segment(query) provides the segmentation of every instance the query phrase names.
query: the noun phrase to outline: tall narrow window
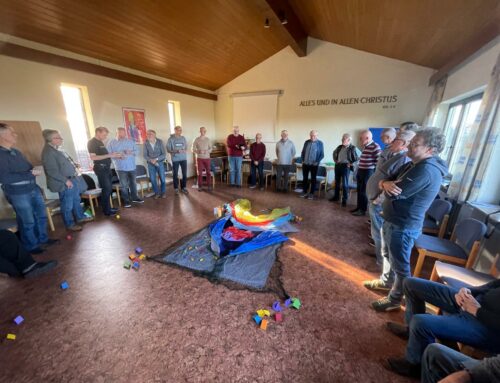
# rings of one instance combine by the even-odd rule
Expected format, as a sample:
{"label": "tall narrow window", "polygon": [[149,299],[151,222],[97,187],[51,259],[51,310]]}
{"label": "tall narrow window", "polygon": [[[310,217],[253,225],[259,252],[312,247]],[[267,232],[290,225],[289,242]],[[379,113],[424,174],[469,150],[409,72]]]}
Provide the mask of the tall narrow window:
{"label": "tall narrow window", "polygon": [[71,132],[76,154],[76,160],[80,165],[83,171],[91,170],[92,164],[87,148],[87,143],[89,139],[89,132],[90,110],[88,102],[88,98],[85,87],[64,84],[60,86],[66,111],[67,119]]}
{"label": "tall narrow window", "polygon": [[180,125],[182,125],[181,121],[180,112],[180,102],[176,101],[168,101],[167,106],[169,118],[169,122],[170,132],[172,134],[174,134],[174,130],[175,126]]}

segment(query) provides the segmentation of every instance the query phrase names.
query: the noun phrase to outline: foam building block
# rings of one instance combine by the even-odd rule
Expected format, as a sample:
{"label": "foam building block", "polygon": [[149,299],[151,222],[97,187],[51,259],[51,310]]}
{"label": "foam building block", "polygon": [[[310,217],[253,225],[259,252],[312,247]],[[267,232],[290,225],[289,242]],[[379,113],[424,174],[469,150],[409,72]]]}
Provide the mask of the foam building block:
{"label": "foam building block", "polygon": [[141,254],[139,257],[140,260],[144,260],[146,258],[145,254]]}
{"label": "foam building block", "polygon": [[14,334],[7,334],[6,338],[10,340],[14,340],[16,339],[16,335]]}
{"label": "foam building block", "polygon": [[257,325],[261,325],[260,324],[262,320],[262,319],[259,315],[255,315],[254,314],[253,319],[256,323]]}
{"label": "foam building block", "polygon": [[270,314],[269,310],[260,309],[256,311],[259,316],[261,317],[270,316]]}
{"label": "foam building block", "polygon": [[136,254],[142,254],[143,250],[141,247],[137,247],[135,250]]}
{"label": "foam building block", "polygon": [[272,309],[276,312],[281,312],[282,310],[281,305],[280,307],[280,303],[279,301],[275,301],[272,306]]}
{"label": "foam building block", "polygon": [[131,263],[127,261],[126,261],[123,266],[125,268],[129,270],[131,267]]}
{"label": "foam building block", "polygon": [[287,299],[285,302],[285,307],[287,307],[287,308],[292,304],[292,300],[291,299]]}
{"label": "foam building block", "polygon": [[260,325],[260,327],[262,330],[266,330],[267,328],[268,320],[264,319],[263,319]]}
{"label": "foam building block", "polygon": [[20,325],[24,320],[24,318],[23,317],[19,315],[20,316],[17,316],[14,320],[14,322],[17,324],[15,325]]}
{"label": "foam building block", "polygon": [[60,285],[61,289],[64,290],[68,289],[69,287],[69,285],[67,281],[63,281]]}
{"label": "foam building block", "polygon": [[136,270],[138,270],[140,266],[140,263],[136,261],[137,262],[134,262],[132,267]]}
{"label": "foam building block", "polygon": [[300,310],[301,304],[301,303],[299,299],[297,298],[292,298],[292,307],[298,310],[299,308]]}
{"label": "foam building block", "polygon": [[277,322],[281,322],[283,321],[283,317],[281,312],[277,312],[276,314],[275,312],[275,321]]}
{"label": "foam building block", "polygon": [[133,261],[134,259],[135,261],[136,256],[134,254],[130,254],[129,257],[129,259]]}

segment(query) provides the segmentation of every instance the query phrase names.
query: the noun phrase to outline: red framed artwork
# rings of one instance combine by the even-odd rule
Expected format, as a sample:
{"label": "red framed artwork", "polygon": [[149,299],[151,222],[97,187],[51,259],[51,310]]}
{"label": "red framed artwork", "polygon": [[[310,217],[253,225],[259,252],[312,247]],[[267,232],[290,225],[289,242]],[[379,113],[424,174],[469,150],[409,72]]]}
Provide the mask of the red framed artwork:
{"label": "red framed artwork", "polygon": [[147,130],[145,120],[145,110],[141,109],[127,108],[122,108],[124,120],[124,126],[127,133],[127,137],[131,138],[138,144],[143,144],[146,139],[146,132]]}

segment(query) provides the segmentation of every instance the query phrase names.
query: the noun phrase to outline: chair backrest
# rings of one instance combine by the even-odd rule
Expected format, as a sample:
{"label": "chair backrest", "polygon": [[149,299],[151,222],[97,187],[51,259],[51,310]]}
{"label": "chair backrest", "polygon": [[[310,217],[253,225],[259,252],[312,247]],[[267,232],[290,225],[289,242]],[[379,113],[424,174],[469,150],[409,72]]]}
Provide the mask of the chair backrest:
{"label": "chair backrest", "polygon": [[434,220],[439,225],[443,220],[444,216],[450,213],[452,206],[451,202],[445,200],[439,199],[435,199],[429,208],[426,213],[428,217]]}
{"label": "chair backrest", "polygon": [[136,177],[140,177],[147,176],[147,171],[145,166],[141,165],[137,165],[136,168]]}
{"label": "chair backrest", "polygon": [[465,250],[468,254],[470,251],[475,241],[480,241],[485,234],[487,229],[486,225],[482,222],[473,218],[468,218],[459,222],[455,227],[451,240],[457,244]]}
{"label": "chair backrest", "polygon": [[292,164],[290,169],[289,174],[293,174],[291,173],[295,174],[297,171],[297,166],[294,162],[294,164]]}
{"label": "chair backrest", "polygon": [[272,168],[273,166],[271,161],[269,161],[265,160],[263,166],[263,170],[268,170],[268,171],[272,170]]}
{"label": "chair backrest", "polygon": [[119,178],[117,173],[115,169],[111,169],[112,177],[111,182],[112,180],[112,184],[120,183],[119,182]]}
{"label": "chair backrest", "polygon": [[327,175],[327,171],[325,166],[319,166],[317,174],[318,177],[326,177]]}
{"label": "chair backrest", "polygon": [[86,183],[88,188],[88,190],[95,189],[96,189],[96,185],[94,180],[90,176],[86,174],[82,174],[82,176]]}
{"label": "chair backrest", "polygon": [[222,171],[222,167],[223,163],[222,162],[222,158],[221,158],[216,157],[211,159],[211,171],[215,172],[214,173]]}

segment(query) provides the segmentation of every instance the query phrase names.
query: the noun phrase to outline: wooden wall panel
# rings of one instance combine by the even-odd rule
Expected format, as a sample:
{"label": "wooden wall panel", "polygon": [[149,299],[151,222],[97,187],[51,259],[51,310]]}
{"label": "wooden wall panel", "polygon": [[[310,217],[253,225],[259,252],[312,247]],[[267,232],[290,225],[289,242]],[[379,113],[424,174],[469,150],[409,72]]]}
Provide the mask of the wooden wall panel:
{"label": "wooden wall panel", "polygon": [[13,128],[17,136],[17,142],[15,147],[23,153],[23,154],[33,166],[38,166],[42,165],[41,154],[45,143],[42,134],[42,127],[38,121],[16,121],[0,120],[0,122],[5,123]]}

